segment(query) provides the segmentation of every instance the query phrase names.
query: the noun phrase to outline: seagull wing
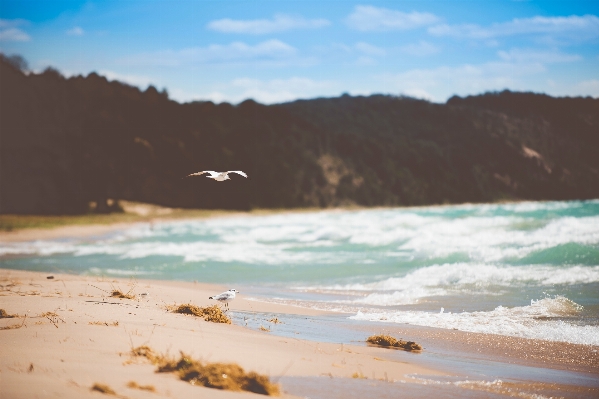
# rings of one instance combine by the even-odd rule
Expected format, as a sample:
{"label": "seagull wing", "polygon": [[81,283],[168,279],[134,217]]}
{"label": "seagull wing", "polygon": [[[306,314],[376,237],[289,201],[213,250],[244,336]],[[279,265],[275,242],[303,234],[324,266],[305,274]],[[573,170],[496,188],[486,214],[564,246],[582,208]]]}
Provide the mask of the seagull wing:
{"label": "seagull wing", "polygon": [[232,297],[234,297],[234,295],[229,292],[224,292],[218,295],[213,297],[214,299],[218,300],[222,300],[229,299]]}
{"label": "seagull wing", "polygon": [[207,173],[209,173],[211,176],[218,175],[218,172],[212,171],[200,171],[202,172],[197,172],[189,175],[185,177],[196,176],[198,176]]}
{"label": "seagull wing", "polygon": [[229,171],[225,172],[228,174],[229,173],[236,173],[241,175],[247,178],[247,174],[242,171]]}

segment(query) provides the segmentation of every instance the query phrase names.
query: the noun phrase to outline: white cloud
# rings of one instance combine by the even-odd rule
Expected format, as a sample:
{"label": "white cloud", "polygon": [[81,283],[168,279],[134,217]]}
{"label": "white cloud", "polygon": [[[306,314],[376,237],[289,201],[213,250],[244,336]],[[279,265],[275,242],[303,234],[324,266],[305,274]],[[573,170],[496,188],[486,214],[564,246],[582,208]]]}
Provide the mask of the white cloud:
{"label": "white cloud", "polygon": [[257,35],[290,30],[295,29],[312,29],[324,27],[330,25],[329,21],[325,19],[316,19],[308,20],[301,17],[297,17],[281,14],[277,14],[271,19],[245,20],[222,19],[213,21],[208,24],[206,28],[225,33],[240,33]]}
{"label": "white cloud", "polygon": [[269,104],[278,103],[295,100],[299,98],[313,98],[327,94],[332,96],[340,93],[339,85],[335,82],[326,80],[320,81],[302,77],[293,77],[286,79],[280,79],[264,80],[249,78],[239,78],[221,86],[214,90],[207,93],[200,93],[193,95],[188,92],[184,92],[181,90],[173,89],[170,93],[173,98],[179,101],[204,100],[209,100],[216,103],[223,102],[239,103],[247,99],[253,99],[258,102],[265,104]]}
{"label": "white cloud", "polygon": [[438,53],[440,50],[438,47],[432,44],[425,41],[419,41],[421,42],[409,44],[401,47],[400,50],[405,53],[410,55],[417,56],[426,56]]}
{"label": "white cloud", "polygon": [[429,13],[423,13],[414,11],[410,13],[406,13],[399,11],[371,6],[356,6],[352,14],[347,18],[346,22],[351,28],[362,31],[379,31],[402,30],[407,30],[421,27],[438,22],[438,17]]}
{"label": "white cloud", "polygon": [[121,60],[121,63],[132,65],[143,65],[176,66],[193,63],[200,64],[237,63],[244,62],[262,62],[267,64],[280,62],[291,59],[296,59],[297,49],[279,40],[269,40],[253,45],[249,45],[242,42],[234,42],[227,45],[221,45],[215,44],[205,47],[195,47],[174,51],[170,50],[152,53],[144,53],[128,57]]}
{"label": "white cloud", "polygon": [[382,48],[375,46],[365,42],[359,42],[355,44],[355,48],[359,51],[365,54],[375,56],[382,56],[386,54],[386,51]]}
{"label": "white cloud", "polygon": [[80,27],[76,26],[71,29],[66,31],[66,34],[69,35],[76,36],[80,36],[84,35],[84,30]]}
{"label": "white cloud", "polygon": [[544,66],[538,63],[526,64],[519,64],[503,62],[492,62],[476,65],[467,64],[455,67],[444,66],[431,69],[415,69],[392,75],[384,75],[380,77],[384,82],[388,90],[394,90],[400,94],[415,95],[441,103],[454,94],[464,95],[508,88],[514,90],[520,90],[531,89],[527,85],[527,78],[534,75],[545,71]]}
{"label": "white cloud", "polygon": [[573,35],[579,39],[592,38],[599,36],[599,18],[594,15],[589,15],[579,16],[573,15],[565,17],[547,17],[537,16],[530,18],[516,18],[509,22],[495,23],[487,27],[474,24],[450,25],[445,24],[429,27],[428,32],[433,35],[438,36],[447,36],[478,39],[488,39],[496,37],[529,34],[568,35]]}
{"label": "white cloud", "polygon": [[361,56],[355,61],[355,65],[360,66],[370,66],[375,65],[378,63],[377,62],[374,58],[367,56]]}
{"label": "white cloud", "polygon": [[512,62],[520,62],[518,63],[527,62],[551,63],[572,62],[582,60],[581,56],[574,54],[567,54],[557,51],[546,51],[531,49],[512,49],[509,51],[499,51],[498,54],[503,61]]}
{"label": "white cloud", "polygon": [[31,40],[31,37],[25,32],[21,29],[17,27],[28,24],[28,21],[21,19],[8,20],[6,19],[0,19],[0,41],[18,41],[23,42]]}
{"label": "white cloud", "polygon": [[599,97],[599,79],[593,79],[591,80],[581,81],[576,85],[575,90],[576,95],[591,96],[597,98]]}
{"label": "white cloud", "polygon": [[0,17],[0,29],[16,27],[17,26],[25,25],[29,24],[29,21],[22,19],[12,19],[14,20],[2,19]]}

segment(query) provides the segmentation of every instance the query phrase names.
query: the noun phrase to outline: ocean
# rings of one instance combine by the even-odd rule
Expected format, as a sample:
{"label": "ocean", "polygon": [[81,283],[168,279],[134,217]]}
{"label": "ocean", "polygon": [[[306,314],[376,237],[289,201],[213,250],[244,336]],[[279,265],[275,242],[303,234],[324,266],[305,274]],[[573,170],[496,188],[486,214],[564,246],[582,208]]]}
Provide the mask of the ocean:
{"label": "ocean", "polygon": [[397,323],[574,343],[599,345],[599,200],[585,201],[484,204],[283,213],[142,224],[104,236],[15,243],[0,243],[0,268],[140,279],[196,281],[222,284],[239,290],[246,298],[338,312],[348,319],[382,323]]}

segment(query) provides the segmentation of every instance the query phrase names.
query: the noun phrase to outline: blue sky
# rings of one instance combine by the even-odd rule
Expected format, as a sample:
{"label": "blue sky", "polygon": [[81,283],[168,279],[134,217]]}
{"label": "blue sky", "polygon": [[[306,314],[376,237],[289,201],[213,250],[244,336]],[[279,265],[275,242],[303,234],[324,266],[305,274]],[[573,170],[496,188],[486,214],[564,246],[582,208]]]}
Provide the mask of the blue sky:
{"label": "blue sky", "polygon": [[254,1],[160,1],[156,0],[94,1],[0,1],[0,51],[8,55],[19,54],[25,57],[34,72],[52,66],[68,76],[95,72],[145,89],[149,84],[168,90],[170,97],[178,101],[205,100],[237,103],[249,98],[267,104],[289,101],[299,98],[330,97],[342,94],[365,95],[376,93],[411,96],[441,102],[455,94],[462,96],[496,90],[533,91],[558,96],[599,96],[599,1],[451,1]]}

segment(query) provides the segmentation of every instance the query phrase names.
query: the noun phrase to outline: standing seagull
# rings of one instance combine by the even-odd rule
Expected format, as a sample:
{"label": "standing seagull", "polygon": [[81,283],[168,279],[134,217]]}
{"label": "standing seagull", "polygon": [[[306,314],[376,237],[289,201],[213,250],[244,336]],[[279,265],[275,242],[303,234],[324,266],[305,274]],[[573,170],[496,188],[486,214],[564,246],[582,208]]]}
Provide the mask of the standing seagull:
{"label": "standing seagull", "polygon": [[230,180],[229,173],[236,173],[242,175],[242,176],[247,178],[247,174],[242,171],[229,171],[225,172],[205,171],[200,171],[202,172],[197,172],[189,175],[185,177],[196,176],[198,176],[203,174],[208,173],[211,175],[207,177],[217,181],[221,181]]}
{"label": "standing seagull", "polygon": [[224,292],[218,295],[209,297],[209,299],[213,299],[218,301],[224,303],[228,311],[228,302],[233,300],[238,292],[238,291],[234,289],[230,289],[230,290]]}

